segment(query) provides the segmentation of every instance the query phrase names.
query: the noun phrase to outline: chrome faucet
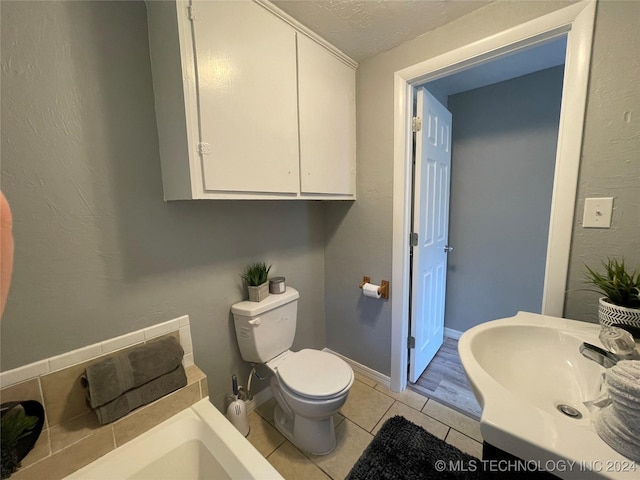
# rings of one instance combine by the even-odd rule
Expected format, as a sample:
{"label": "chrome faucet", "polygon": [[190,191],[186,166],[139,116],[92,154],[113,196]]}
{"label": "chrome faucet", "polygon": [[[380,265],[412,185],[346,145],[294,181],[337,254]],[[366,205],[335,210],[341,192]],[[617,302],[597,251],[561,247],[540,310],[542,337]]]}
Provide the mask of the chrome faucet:
{"label": "chrome faucet", "polygon": [[601,365],[605,368],[610,368],[623,358],[613,353],[591,344],[584,342],[579,349],[580,353],[585,357]]}

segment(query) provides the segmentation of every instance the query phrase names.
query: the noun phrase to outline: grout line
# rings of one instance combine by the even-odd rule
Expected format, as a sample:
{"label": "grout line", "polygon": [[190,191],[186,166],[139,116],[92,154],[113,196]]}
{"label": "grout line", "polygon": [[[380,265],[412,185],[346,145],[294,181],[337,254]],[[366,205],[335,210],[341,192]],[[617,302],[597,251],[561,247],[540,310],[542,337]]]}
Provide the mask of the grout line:
{"label": "grout line", "polygon": [[372,428],[372,429],[368,432],[372,434],[373,431],[376,427],[382,420],[385,416],[391,409],[393,406],[393,405],[398,401],[394,399],[394,400],[392,403],[385,411]]}
{"label": "grout line", "polygon": [[453,427],[450,427],[451,430],[454,430],[460,434],[477,443],[482,444],[482,442],[481,442],[476,439]]}
{"label": "grout line", "polygon": [[[312,457],[311,457],[305,452],[300,452],[308,459],[317,467],[329,477],[333,480],[340,480],[334,478],[331,474],[314,461]],[[353,425],[358,428],[362,430],[373,437],[371,433],[353,421],[347,418],[349,417],[344,416],[344,420],[341,424],[348,421]],[[319,458],[323,458],[326,456],[319,456]],[[297,448],[294,444],[293,447]],[[336,447],[337,449],[337,444]]]}
{"label": "grout line", "polygon": [[422,412],[422,408],[424,408],[424,407],[429,399],[429,398],[422,394],[417,392],[412,391],[412,392],[417,394],[426,399],[424,404],[423,405],[420,409],[417,409],[411,405],[400,399],[394,397],[388,394],[384,391],[376,389],[377,388],[371,387],[375,390],[380,393],[381,393],[389,398],[393,399],[395,401],[399,402],[408,407],[418,412]]}
{"label": "grout line", "polygon": [[[275,446],[276,447],[263,458],[267,459],[270,456],[284,444],[287,439],[283,436],[283,441]],[[280,433],[279,430],[278,433]]]}
{"label": "grout line", "polygon": [[451,426],[445,424],[448,428],[447,433],[444,438],[444,439],[442,440],[446,442],[449,435],[452,429],[452,427],[449,427]]}
{"label": "grout line", "polygon": [[[329,471],[325,470],[322,466],[317,464],[313,459],[308,456],[303,452],[302,452],[305,457],[311,461],[313,465],[314,465],[326,475],[333,480],[336,480],[330,473]],[[296,445],[293,446],[296,448],[298,448],[294,446]]]}
{"label": "grout line", "polygon": [[[283,440],[267,455],[263,457],[267,459],[272,455],[278,450],[288,441],[286,437],[285,437],[276,429],[276,430],[283,438]],[[276,428],[268,424],[269,427]]]}
{"label": "grout line", "polygon": [[45,419],[43,427],[43,429],[48,429],[50,428],[49,421],[49,416],[47,413],[46,402],[44,393],[41,380],[41,376],[37,376],[37,383],[40,395],[40,397],[42,400],[42,406],[44,410],[45,414]]}

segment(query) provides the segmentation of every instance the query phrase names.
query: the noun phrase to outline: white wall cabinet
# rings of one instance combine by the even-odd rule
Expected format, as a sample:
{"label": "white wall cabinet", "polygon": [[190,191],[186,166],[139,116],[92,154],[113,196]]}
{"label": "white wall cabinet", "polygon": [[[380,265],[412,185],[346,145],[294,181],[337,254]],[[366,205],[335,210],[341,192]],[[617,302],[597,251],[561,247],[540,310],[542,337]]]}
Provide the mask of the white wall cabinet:
{"label": "white wall cabinet", "polygon": [[165,199],[355,199],[355,63],[269,3],[248,1],[222,2],[176,2],[147,2],[150,48]]}
{"label": "white wall cabinet", "polygon": [[298,87],[300,138],[300,175],[301,193],[306,194],[321,194],[326,193],[348,195],[355,193],[355,84],[354,70],[337,59],[324,48],[306,36],[298,35]]}

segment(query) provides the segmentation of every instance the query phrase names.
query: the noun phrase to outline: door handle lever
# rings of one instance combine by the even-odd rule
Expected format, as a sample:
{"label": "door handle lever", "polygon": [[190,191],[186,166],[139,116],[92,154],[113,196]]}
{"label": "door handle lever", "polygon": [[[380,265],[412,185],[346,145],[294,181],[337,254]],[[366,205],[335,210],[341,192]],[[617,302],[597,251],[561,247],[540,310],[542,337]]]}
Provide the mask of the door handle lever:
{"label": "door handle lever", "polygon": [[444,248],[444,252],[447,253],[451,253],[454,249],[454,247],[447,245],[445,245]]}

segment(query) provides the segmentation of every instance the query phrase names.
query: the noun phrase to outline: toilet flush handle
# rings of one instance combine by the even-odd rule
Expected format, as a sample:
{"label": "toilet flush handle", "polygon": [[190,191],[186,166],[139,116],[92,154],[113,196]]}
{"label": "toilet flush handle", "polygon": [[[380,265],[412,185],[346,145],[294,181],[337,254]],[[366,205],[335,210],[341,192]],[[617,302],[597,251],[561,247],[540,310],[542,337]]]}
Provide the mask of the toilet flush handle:
{"label": "toilet flush handle", "polygon": [[248,321],[249,324],[253,326],[259,326],[261,323],[261,319],[258,317],[254,319]]}

